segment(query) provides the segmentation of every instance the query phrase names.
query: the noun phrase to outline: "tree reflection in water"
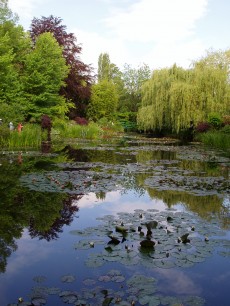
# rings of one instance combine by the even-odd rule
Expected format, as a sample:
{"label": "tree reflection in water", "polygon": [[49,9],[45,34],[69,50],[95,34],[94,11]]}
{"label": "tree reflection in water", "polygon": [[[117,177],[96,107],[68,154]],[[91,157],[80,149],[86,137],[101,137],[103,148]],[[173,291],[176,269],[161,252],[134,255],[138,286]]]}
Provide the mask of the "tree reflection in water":
{"label": "tree reflection in water", "polygon": [[64,200],[62,209],[60,211],[60,217],[56,218],[53,223],[50,227],[49,229],[41,230],[39,230],[36,226],[36,221],[34,217],[31,217],[30,222],[29,229],[29,233],[32,238],[39,238],[39,240],[44,239],[48,241],[59,238],[59,234],[63,232],[63,226],[66,225],[70,225],[74,218],[76,212],[79,210],[77,206],[73,205],[73,201],[77,201],[83,196],[81,195],[74,195],[76,196],[71,196]]}

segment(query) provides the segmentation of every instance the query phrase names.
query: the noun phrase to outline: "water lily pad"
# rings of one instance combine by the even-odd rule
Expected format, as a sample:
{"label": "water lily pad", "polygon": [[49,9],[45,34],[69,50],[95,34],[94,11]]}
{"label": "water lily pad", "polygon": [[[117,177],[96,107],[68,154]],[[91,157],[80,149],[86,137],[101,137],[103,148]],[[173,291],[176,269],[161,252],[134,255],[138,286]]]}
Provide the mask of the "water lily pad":
{"label": "water lily pad", "polygon": [[70,283],[74,282],[76,278],[74,277],[76,276],[70,275],[65,275],[61,277],[61,281],[63,282]]}
{"label": "water lily pad", "polygon": [[35,276],[33,279],[34,281],[38,283],[42,283],[42,282],[46,281],[46,277],[44,276]]}

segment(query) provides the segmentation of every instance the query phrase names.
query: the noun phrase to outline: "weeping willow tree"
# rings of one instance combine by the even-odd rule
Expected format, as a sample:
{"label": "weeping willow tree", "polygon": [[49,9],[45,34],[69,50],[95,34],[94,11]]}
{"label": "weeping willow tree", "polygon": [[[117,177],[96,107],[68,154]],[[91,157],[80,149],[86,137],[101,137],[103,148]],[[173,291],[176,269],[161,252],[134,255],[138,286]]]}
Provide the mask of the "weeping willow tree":
{"label": "weeping willow tree", "polygon": [[158,70],[154,72],[151,79],[145,83],[142,88],[143,92],[142,104],[138,112],[137,121],[140,130],[166,130],[179,133],[181,130],[188,129],[192,121],[195,125],[199,122],[208,120],[208,116],[215,113],[221,116],[230,114],[230,86],[229,82],[230,64],[230,51],[224,52],[209,52],[206,57],[194,63],[192,68],[186,70],[175,65],[169,69]]}
{"label": "weeping willow tree", "polygon": [[145,130],[171,130],[173,125],[174,119],[172,116],[172,95],[174,91],[172,89],[173,85],[178,84],[182,84],[186,82],[189,77],[190,73],[182,68],[178,67],[175,64],[172,68],[168,69],[155,70],[150,80],[145,83],[142,88],[142,92],[143,96],[142,100],[142,104],[138,112],[137,119],[138,125],[140,129]]}
{"label": "weeping willow tree", "polygon": [[208,52],[206,57],[203,58],[199,61],[194,64],[194,72],[195,80],[199,90],[199,96],[200,100],[199,106],[202,113],[202,119],[207,120],[209,113],[216,113],[222,116],[224,115],[228,115],[230,111],[230,70],[230,50],[223,52],[222,51],[216,52]]}

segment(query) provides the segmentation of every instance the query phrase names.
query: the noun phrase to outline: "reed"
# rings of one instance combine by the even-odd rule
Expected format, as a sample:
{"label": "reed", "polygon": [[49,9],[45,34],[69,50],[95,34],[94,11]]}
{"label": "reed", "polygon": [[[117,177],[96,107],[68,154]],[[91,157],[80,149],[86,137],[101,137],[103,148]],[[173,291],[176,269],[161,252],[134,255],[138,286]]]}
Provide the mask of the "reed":
{"label": "reed", "polygon": [[98,125],[94,123],[90,123],[87,125],[79,125],[73,122],[68,122],[70,123],[64,122],[59,122],[55,124],[52,130],[52,134],[55,138],[58,134],[58,138],[62,138],[60,139],[67,138],[65,139],[74,138],[96,139],[101,137],[103,133],[103,131]]}
{"label": "reed", "polygon": [[229,133],[225,133],[221,131],[211,131],[204,133],[200,133],[198,136],[198,140],[210,146],[211,146],[225,150],[230,150],[230,135]]}
{"label": "reed", "polygon": [[41,143],[41,128],[39,125],[31,124],[27,124],[20,133],[16,130],[10,132],[6,138],[2,143],[3,146],[9,148],[9,149],[14,148],[35,148],[40,147]]}

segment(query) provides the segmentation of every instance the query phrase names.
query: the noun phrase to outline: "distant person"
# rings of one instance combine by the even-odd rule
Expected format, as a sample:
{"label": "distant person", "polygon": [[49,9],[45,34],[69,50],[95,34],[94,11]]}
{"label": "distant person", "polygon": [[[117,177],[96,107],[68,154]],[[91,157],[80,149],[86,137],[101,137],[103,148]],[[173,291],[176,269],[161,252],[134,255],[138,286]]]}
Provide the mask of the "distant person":
{"label": "distant person", "polygon": [[20,122],[17,127],[18,132],[21,133],[23,126]]}
{"label": "distant person", "polygon": [[0,125],[2,125],[3,121],[2,123],[2,119],[0,119]]}
{"label": "distant person", "polygon": [[9,126],[10,131],[13,131],[14,130],[14,126],[12,122],[11,123],[10,121]]}

